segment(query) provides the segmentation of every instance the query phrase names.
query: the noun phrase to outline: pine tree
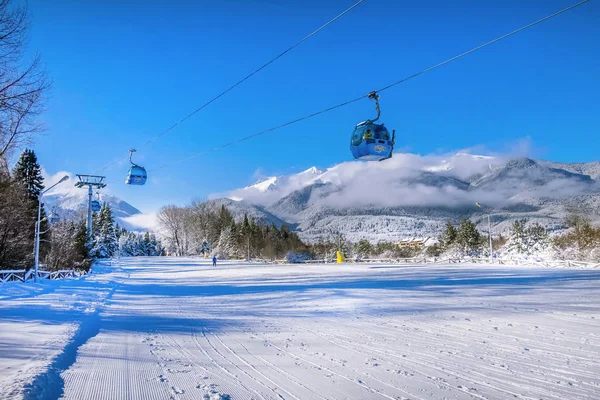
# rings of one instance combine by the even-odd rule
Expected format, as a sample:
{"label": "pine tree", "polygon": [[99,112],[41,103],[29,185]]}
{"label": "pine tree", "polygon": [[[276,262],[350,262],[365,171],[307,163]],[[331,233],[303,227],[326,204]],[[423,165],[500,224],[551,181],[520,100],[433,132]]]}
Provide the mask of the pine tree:
{"label": "pine tree", "polygon": [[[30,228],[32,232],[35,231],[35,226],[37,222],[39,197],[44,188],[41,168],[38,162],[37,157],[34,151],[29,149],[25,149],[19,158],[13,169],[13,179],[25,189],[28,195],[30,204],[29,211]],[[46,254],[49,249],[49,225],[43,205],[40,210],[40,253],[42,257]]]}
{"label": "pine tree", "polygon": [[152,255],[153,251],[150,234],[149,232],[145,232],[145,233],[143,237],[142,249],[143,255],[149,256]]}
{"label": "pine tree", "polygon": [[550,241],[548,233],[544,227],[537,223],[536,223],[526,228],[526,220],[518,220],[513,223],[508,240],[506,244],[506,253],[513,255],[534,255],[539,254],[547,250],[550,245]]}
{"label": "pine tree", "polygon": [[541,226],[539,223],[535,223],[527,228],[528,246],[530,255],[536,255],[544,252],[548,250],[550,246],[550,238],[548,232],[545,227]]}
{"label": "pine tree", "polygon": [[38,162],[34,151],[29,149],[25,149],[16,164],[13,170],[13,178],[25,187],[32,199],[36,200],[36,210],[37,208],[37,201],[38,197],[44,188],[43,179],[41,172],[41,168]]}
{"label": "pine tree", "polygon": [[457,239],[458,233],[457,229],[454,227],[450,221],[446,222],[446,227],[439,241],[440,245],[443,249],[447,249],[451,247],[455,243]]}
{"label": "pine tree", "polygon": [[96,232],[93,249],[92,250],[92,255],[97,258],[108,258],[114,256],[119,249],[119,245],[115,235],[114,221],[110,207],[105,203],[102,207],[96,218],[97,222],[95,232]]}
{"label": "pine tree", "polygon": [[506,246],[507,252],[510,254],[516,254],[518,255],[526,253],[526,246],[527,248],[525,229],[525,220],[518,220],[514,221],[511,227],[508,240]]}
{"label": "pine tree", "polygon": [[476,255],[481,250],[483,242],[481,235],[477,229],[475,225],[471,220],[465,219],[461,223],[457,232],[456,243],[458,244],[459,248],[464,254],[472,256]]}
{"label": "pine tree", "polygon": [[335,243],[335,250],[341,252],[344,257],[350,257],[348,244],[343,234],[339,232],[336,236]]}
{"label": "pine tree", "polygon": [[76,224],[76,228],[74,238],[74,246],[78,254],[82,260],[86,261],[90,259],[90,249],[91,245],[88,237],[87,230],[86,221],[83,220]]}
{"label": "pine tree", "polygon": [[363,257],[368,257],[373,251],[373,247],[369,241],[365,239],[361,239],[356,245],[355,248],[355,252],[358,256]]}

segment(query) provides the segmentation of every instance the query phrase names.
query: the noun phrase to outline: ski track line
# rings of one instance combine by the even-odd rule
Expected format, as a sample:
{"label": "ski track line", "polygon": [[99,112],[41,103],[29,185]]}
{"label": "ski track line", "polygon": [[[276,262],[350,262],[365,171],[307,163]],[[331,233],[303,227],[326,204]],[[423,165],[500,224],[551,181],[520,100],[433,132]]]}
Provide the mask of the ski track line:
{"label": "ski track line", "polygon": [[[291,382],[303,388],[309,392],[311,392],[324,399],[329,399],[316,391],[316,388],[310,388],[300,382],[296,376],[295,378],[292,374],[288,373],[261,357],[253,354],[238,340],[231,336],[224,333],[224,334],[232,339],[245,349],[248,354],[253,357],[260,360],[264,365],[269,367],[277,373],[284,376]],[[213,336],[227,349],[239,359],[239,355],[228,346],[219,338],[213,333]],[[281,387],[281,386],[262,374],[244,360],[241,361],[248,365],[258,373],[263,376],[277,387]],[[234,328],[233,324],[229,324],[229,327],[247,336],[247,333],[239,329]],[[295,398],[297,398],[294,394],[282,388],[285,391]],[[184,313],[179,304],[179,306],[180,312]],[[190,304],[189,302],[185,302],[186,306]]]}
{"label": "ski track line", "polygon": [[[166,339],[172,343],[164,342],[164,343],[185,359],[191,364],[196,366],[205,372],[209,376],[211,375],[219,377],[223,381],[233,386],[237,386],[242,392],[241,393],[253,392],[264,399],[264,397],[254,390],[245,386],[235,375],[231,373],[225,368],[219,364],[206,352],[202,351],[211,363],[231,377],[233,381],[224,377],[221,373],[210,370],[199,363],[191,352],[177,343],[173,337],[158,335],[162,339]],[[161,368],[165,374],[172,374],[161,365]],[[165,364],[170,361],[163,359],[165,358],[157,357]]]}
{"label": "ski track line", "polygon": [[[522,398],[522,396],[493,386],[493,385],[471,379],[457,372],[453,372],[455,365],[450,364],[445,367],[453,367],[446,370],[442,367],[444,366],[438,367],[434,364],[424,363],[412,358],[402,357],[402,359],[408,362],[419,365],[422,367],[428,368],[444,374],[458,378],[470,383],[488,387],[497,391],[510,394],[518,398]],[[401,356],[384,351],[374,347],[367,347],[364,351],[369,351],[376,352],[385,357],[390,357],[400,359]],[[352,342],[348,341],[346,336],[338,334],[338,336],[342,336],[346,338],[346,340],[339,337],[334,337],[333,341],[338,340],[349,345],[357,346],[363,348],[369,345],[358,342]],[[428,356],[422,353],[418,356],[429,358],[427,359],[439,362],[439,358],[432,356]],[[457,389],[447,383],[442,383],[455,390]],[[355,348],[345,347],[348,349],[358,352]],[[471,393],[473,396],[481,398],[478,394]],[[425,374],[427,378],[431,379],[431,377]],[[369,354],[359,352],[364,355],[368,355]],[[415,370],[419,373],[423,374],[425,373]]]}
{"label": "ski track line", "polygon": [[[263,394],[253,389],[248,387],[240,380],[238,376],[229,371],[226,367],[222,365],[213,357],[207,351],[199,342],[196,330],[193,325],[190,325],[190,334],[196,345],[195,347],[211,361],[215,366],[223,371],[237,382],[237,385],[248,392],[253,392],[261,398],[265,399]],[[181,305],[178,301],[177,306],[179,312],[192,322],[195,322],[195,318],[181,308]],[[248,375],[253,381],[257,382],[268,389],[272,390],[272,389],[253,378],[244,371],[241,371]],[[191,355],[191,353],[182,347],[178,345],[181,350]],[[228,382],[228,380],[222,376],[221,376],[224,382]],[[189,356],[186,356],[189,360],[196,364]],[[202,326],[202,334],[205,338],[204,329]],[[220,354],[214,347],[215,353]],[[229,361],[229,360],[221,355],[225,360]],[[210,346],[213,346],[207,340]],[[206,368],[202,367],[204,369],[209,372]]]}
{"label": "ski track line", "polygon": [[[333,345],[353,352],[361,355],[362,356],[372,357],[372,354],[360,352],[352,348],[332,341],[326,337],[311,330],[306,328],[298,327],[300,329],[304,330],[313,334],[328,342]],[[444,385],[452,390],[458,389],[447,383],[438,381],[433,377],[417,369],[413,369],[414,372],[423,376],[425,379],[422,383],[429,383],[438,384],[444,383]],[[426,400],[418,396],[401,388],[392,385],[381,380],[368,373],[364,373],[369,377],[381,383],[386,386],[390,387],[394,389],[402,392],[408,395],[421,400]],[[350,367],[355,373],[361,373],[355,369]],[[398,365],[393,362],[387,361],[391,365]],[[473,394],[470,394],[474,397],[478,397]],[[400,359],[400,357],[395,357],[396,359]]]}
{"label": "ski track line", "polygon": [[[262,362],[264,365],[269,367],[276,372],[284,376],[297,385],[314,394],[326,400],[335,400],[318,393],[318,389],[310,385],[304,384],[297,379],[301,379],[292,374],[287,372],[283,369],[278,367],[264,358],[258,355],[251,353],[245,345],[231,335],[224,333],[224,335],[229,336],[233,340],[238,343],[241,347],[245,349],[248,354],[249,355]],[[240,332],[245,334],[245,332],[238,330]]]}
{"label": "ski track line", "polygon": [[[158,349],[154,350],[157,346],[160,350],[160,346],[163,344],[176,351],[170,344],[165,341],[159,341],[156,339],[166,339],[164,336],[151,332],[144,336],[150,336],[153,343],[149,346],[153,348],[150,352],[154,357],[157,361],[156,363],[162,372],[158,377],[154,378],[158,380],[162,383],[166,383],[165,390],[165,396],[169,396],[169,400],[178,400],[179,398],[175,392],[173,386],[170,386],[171,381],[164,376],[167,374],[172,375],[166,367],[167,359],[166,359],[158,353]],[[143,340],[142,343],[146,343]],[[171,390],[169,391],[168,386]]]}
{"label": "ski track line", "polygon": [[[489,383],[477,380],[475,380],[455,371],[443,369],[433,364],[428,364],[417,360],[413,358],[409,358],[403,357],[402,359],[410,363],[434,370],[440,373],[448,375],[476,385],[487,387],[498,392],[508,394],[516,398],[531,399],[536,399],[531,397],[521,395],[521,394],[506,390]],[[358,347],[363,348],[365,345],[361,343],[349,342],[339,338],[333,340],[339,340],[346,343],[346,344],[355,346],[354,348],[346,347],[347,349],[369,356],[369,353],[362,353],[355,349]],[[378,353],[384,357],[401,358],[396,354],[390,354],[375,348],[369,348],[364,351],[370,351]],[[486,396],[468,392],[472,396],[483,400],[488,398]],[[447,383],[440,381],[440,383],[445,385],[454,390],[458,389]],[[434,361],[438,361],[440,360],[434,357]],[[415,370],[419,373],[423,374],[425,373]],[[495,379],[491,377],[486,377],[489,379]],[[420,356],[425,356],[424,354],[420,354]],[[506,383],[503,380],[502,383]]]}
{"label": "ski track line", "polygon": [[[169,336],[169,340],[176,346],[170,345],[169,346],[182,356],[186,358],[189,362],[203,369],[208,374],[219,376],[223,382],[237,387],[245,392],[241,392],[243,398],[243,394],[246,393],[252,392],[264,400],[266,400],[263,394],[245,385],[239,377],[233,373],[229,371],[226,367],[221,364],[205,350],[203,346],[199,342],[195,331],[190,325],[190,334],[196,345],[195,347],[217,368],[225,373],[230,379],[227,378],[221,374],[210,370],[200,364],[191,352],[177,343],[174,338]],[[191,320],[193,319],[186,317]]]}
{"label": "ski track line", "polygon": [[[592,380],[592,382],[578,381],[579,377],[575,379],[570,378],[563,376],[556,376],[562,380],[574,380],[581,384],[592,387],[593,388],[599,385],[593,381],[593,377],[588,376],[584,373],[584,377]],[[516,354],[515,353],[513,348],[504,344],[501,344],[496,347],[497,350],[505,349],[505,353],[512,355]],[[421,354],[422,356],[431,358],[432,357],[442,365],[454,367],[454,365],[441,362],[441,360],[431,355]],[[506,358],[502,358],[501,356],[494,356],[487,352],[484,354],[488,357],[492,357],[499,358],[502,364],[507,364]],[[365,334],[363,328],[361,336],[365,337],[367,341],[372,342],[376,342],[373,338]],[[544,387],[534,386],[536,389],[546,393],[551,396],[555,396],[552,392],[548,393]],[[548,352],[548,354],[553,355],[557,354],[565,356],[565,353]],[[484,338],[488,341],[493,341],[493,337],[487,336]],[[432,342],[427,340],[422,340],[420,343],[427,344]],[[552,383],[547,380],[544,380],[540,382],[544,384]],[[422,333],[424,332],[431,335],[431,332],[425,331],[418,329]],[[544,368],[538,364],[532,366],[539,368]],[[344,337],[348,337],[338,332],[337,335]],[[499,379],[486,376],[486,378],[498,380]],[[539,380],[539,378],[531,377],[531,380]],[[553,376],[552,371],[546,376]],[[455,356],[460,356],[460,353],[454,353]],[[532,383],[529,381],[522,382],[526,384]],[[496,373],[500,371],[495,370],[490,370]],[[501,383],[506,385],[507,382],[501,381]],[[513,379],[517,377],[513,372]],[[513,336],[508,337],[515,339],[517,338]],[[415,339],[416,342],[419,342],[419,339]],[[514,361],[519,365],[518,360]],[[379,334],[379,325],[377,331]],[[521,356],[519,359],[524,360]],[[391,329],[388,326],[387,329]],[[452,338],[456,338],[454,335]],[[475,355],[472,356],[475,358]],[[480,334],[484,334],[483,332]],[[547,375],[541,374],[545,376]]]}
{"label": "ski track line", "polygon": [[[497,345],[495,349],[512,356],[518,355],[517,359],[511,360],[510,364],[516,363],[518,368],[524,365],[531,367],[529,369],[538,369],[542,375],[549,378],[553,377],[560,380],[574,380],[581,384],[594,388],[598,386],[597,382],[593,382],[594,376],[588,376],[587,371],[577,370],[581,372],[581,376],[576,376],[572,378],[559,374],[557,370],[538,364],[529,364],[531,360],[515,352],[515,348],[505,345]],[[456,352],[452,352],[453,358],[460,358],[468,361],[477,360],[477,355],[467,352]],[[496,360],[499,364],[507,364],[508,358],[500,355],[494,355],[486,352],[485,355],[489,360]],[[525,384],[532,383],[526,380],[520,379],[518,375],[512,370],[507,370],[513,373],[511,377],[520,381]],[[544,380],[531,376],[529,380],[535,380],[545,385],[549,384],[548,380]],[[495,373],[501,372],[488,366],[477,365]],[[567,354],[563,353],[556,353],[552,352],[547,354],[563,356],[566,358]],[[374,339],[363,333],[362,335],[366,337],[370,342]],[[487,336],[484,338],[488,341],[493,341],[493,337]],[[577,381],[581,378],[591,379],[593,381]],[[441,365],[452,366],[454,365],[441,362]],[[430,341],[422,340],[421,343],[430,343]],[[432,332],[426,331],[424,332],[431,335]],[[457,336],[450,336],[455,339]],[[589,359],[593,364],[597,364]],[[573,371],[569,373],[575,375]],[[417,338],[415,341],[420,342]],[[338,335],[344,336],[342,333]],[[515,335],[514,339],[518,339]],[[477,371],[472,372],[477,373]]]}
{"label": "ski track line", "polygon": [[[241,357],[233,350],[228,346],[216,335],[213,332],[212,335],[215,339],[217,341],[227,350],[238,359],[252,370],[258,374],[263,377],[271,383],[277,388],[279,385],[273,381]],[[287,393],[292,397],[297,400],[302,400],[293,394],[283,388],[280,389]],[[274,389],[270,389],[276,394],[280,397],[282,396]]]}
{"label": "ski track line", "polygon": [[[483,331],[477,331],[471,330],[470,334],[474,333],[481,336],[486,335],[490,335],[483,338],[487,340],[492,340],[492,334],[494,338],[498,337],[506,339],[513,339],[511,340],[506,340],[506,342],[511,342],[518,338],[520,343],[526,340],[537,342],[536,337],[527,338],[523,338],[512,335],[507,335],[495,330],[488,334]],[[545,342],[540,343],[549,347],[556,347],[563,351],[553,351],[549,349],[538,349],[541,350],[545,350],[552,354],[567,354],[583,358],[587,358],[587,355],[573,355],[573,352],[580,352],[584,353],[586,351],[572,347],[567,347],[556,344]],[[435,335],[435,333],[424,329],[420,327],[416,327],[412,329],[417,332],[423,332]],[[420,336],[415,336],[414,338],[415,342],[420,340]],[[457,336],[445,335],[454,340],[455,340]],[[464,333],[456,328],[454,328],[455,333],[457,330],[461,335]],[[387,329],[393,329],[382,324],[381,327],[385,327]],[[506,343],[499,342],[502,346],[506,346]],[[334,320],[323,318],[333,323]],[[349,324],[353,324],[356,328],[357,325],[350,321]],[[575,344],[581,345],[581,343],[572,341]],[[465,347],[470,348],[469,344],[465,344]],[[427,341],[421,340],[422,343]],[[444,327],[446,327],[450,328],[450,325]],[[372,337],[365,336],[370,339]],[[563,352],[566,349],[567,353]],[[560,336],[566,336],[565,334]],[[444,333],[442,332],[438,334]]]}
{"label": "ski track line", "polygon": [[[405,361],[411,361],[423,367],[435,370],[444,374],[456,377],[459,377],[448,371],[444,371],[427,364],[418,363],[403,357],[386,353],[373,347],[365,349],[366,352],[361,352],[350,346],[354,346],[358,345],[362,347],[367,346],[360,343],[346,342],[348,341],[337,339],[347,345],[342,345],[338,342],[335,342],[336,339],[328,340],[330,343],[361,355],[363,356],[372,357],[372,355],[367,351],[371,351],[384,354],[382,355],[387,358],[397,359],[401,359]],[[450,384],[443,381],[436,380],[435,378],[417,369],[413,369],[414,372],[419,374],[426,378],[427,380],[444,385],[452,390],[457,390],[458,388],[454,387]],[[487,398],[474,393],[468,393],[468,394],[478,399],[486,400]],[[464,379],[468,382],[477,383],[468,379]],[[322,335],[316,334],[324,339],[325,339]],[[395,364],[392,361],[391,364]]]}
{"label": "ski track line", "polygon": [[[364,374],[374,380],[380,383],[385,386],[389,387],[395,390],[403,393],[407,395],[412,396],[413,399],[426,400],[397,386],[393,385],[381,380],[373,375],[358,370],[352,367],[345,367],[350,369],[354,373],[358,375]],[[299,329],[312,333],[310,330],[296,326]],[[341,348],[345,348],[334,343],[330,341],[327,342]],[[327,370],[326,367],[321,366],[322,368]],[[266,340],[271,344],[273,342]],[[297,357],[293,356],[294,360]],[[282,322],[280,324],[285,326]],[[374,390],[377,392],[377,390],[373,389]],[[350,379],[352,378],[347,378]]]}
{"label": "ski track line", "polygon": [[363,383],[354,380],[344,375],[338,373],[325,367],[312,362],[302,357],[295,355],[295,354],[277,346],[267,339],[265,339],[265,342],[282,352],[286,353],[295,358],[302,360],[307,363],[312,365],[317,368],[325,370],[339,377],[363,388],[372,393],[377,394],[385,398],[392,400],[396,400],[396,398],[387,395]]}
{"label": "ski track line", "polygon": [[[572,335],[562,334],[557,336],[554,331],[560,331],[562,328],[555,328],[552,332],[555,337],[551,337],[552,340],[557,340],[568,344],[572,344],[572,346],[568,346],[557,343],[542,342],[542,344],[551,348],[556,347],[571,354],[574,352],[580,352],[584,355],[578,355],[578,357],[586,358],[586,352],[580,348],[582,342],[570,339]],[[517,338],[521,341],[527,341],[538,342],[538,339],[536,335],[532,335],[523,330],[522,332],[523,336],[518,337],[495,330],[495,331],[489,333],[502,338],[513,339]],[[459,328],[454,325],[449,323],[443,327],[445,328],[463,333]],[[483,335],[487,334],[482,330],[472,330],[468,332]],[[589,346],[594,347],[599,347],[600,343],[585,343]],[[511,326],[511,329],[521,325],[527,325],[523,322],[519,322],[516,326]],[[536,326],[540,323],[539,321],[535,323],[529,322],[530,326]],[[418,327],[412,327],[416,330],[421,330],[424,328]],[[458,322],[461,320],[448,320],[448,322]],[[487,325],[479,324],[481,329]],[[563,352],[557,352],[553,351],[553,353],[564,354]],[[382,325],[389,329],[387,323]],[[492,326],[496,323],[489,321]],[[499,322],[498,325],[506,321]],[[544,349],[550,352],[550,349]],[[386,322],[390,322],[390,320],[386,320]],[[469,330],[473,328],[465,328]],[[550,339],[550,335],[546,336]],[[442,330],[440,333],[444,333]],[[560,320],[560,318],[555,319]]]}
{"label": "ski track line", "polygon": [[[406,390],[383,381],[367,372],[362,372],[367,376],[374,380],[379,382],[384,385],[404,393],[409,396],[412,396],[412,398],[420,400],[427,400],[422,398],[417,395],[407,391]],[[296,326],[300,329],[310,333],[323,339],[329,343],[335,346],[349,350],[348,348],[335,343],[331,341],[325,337],[315,332],[314,332],[307,328],[303,328],[299,326]],[[350,367],[354,373],[360,374],[362,373],[354,368]],[[431,377],[426,377],[429,378]]]}
{"label": "ski track line", "polygon": [[255,382],[271,391],[277,395],[277,397],[281,398],[281,394],[277,393],[275,389],[271,388],[264,383],[259,380],[251,375],[246,371],[245,371],[236,364],[232,362],[215,347],[211,342],[206,334],[205,330],[206,329],[202,328],[202,336],[214,351],[223,359],[228,362],[238,370]]}

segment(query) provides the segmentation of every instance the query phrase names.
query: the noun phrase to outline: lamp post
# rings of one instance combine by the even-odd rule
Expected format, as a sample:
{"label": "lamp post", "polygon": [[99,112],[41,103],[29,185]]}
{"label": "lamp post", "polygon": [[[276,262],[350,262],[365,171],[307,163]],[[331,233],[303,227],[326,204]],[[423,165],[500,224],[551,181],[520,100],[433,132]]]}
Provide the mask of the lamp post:
{"label": "lamp post", "polygon": [[[493,265],[493,248],[492,241],[491,222],[490,215],[491,214],[487,213],[488,221],[489,242],[490,257],[490,261]],[[476,206],[480,208],[482,208],[480,204],[481,203],[475,203]]]}
{"label": "lamp post", "polygon": [[41,206],[42,204],[41,199],[44,194],[59,184],[69,179],[69,175],[64,175],[58,182],[42,192],[38,196],[38,213],[36,225],[35,245],[34,246],[35,250],[34,273],[34,282],[37,282],[38,275],[39,261],[40,230]]}

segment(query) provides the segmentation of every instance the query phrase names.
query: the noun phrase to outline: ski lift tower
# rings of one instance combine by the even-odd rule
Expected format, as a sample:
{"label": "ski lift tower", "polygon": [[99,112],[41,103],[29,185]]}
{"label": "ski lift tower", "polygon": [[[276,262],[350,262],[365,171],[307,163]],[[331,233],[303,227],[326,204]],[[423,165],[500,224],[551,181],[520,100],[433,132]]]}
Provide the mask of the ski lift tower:
{"label": "ski lift tower", "polygon": [[79,188],[83,188],[87,186],[88,190],[88,203],[87,226],[87,233],[89,239],[92,234],[92,197],[94,188],[101,189],[107,186],[103,181],[105,177],[104,176],[88,175],[77,174],[79,181],[74,185]]}

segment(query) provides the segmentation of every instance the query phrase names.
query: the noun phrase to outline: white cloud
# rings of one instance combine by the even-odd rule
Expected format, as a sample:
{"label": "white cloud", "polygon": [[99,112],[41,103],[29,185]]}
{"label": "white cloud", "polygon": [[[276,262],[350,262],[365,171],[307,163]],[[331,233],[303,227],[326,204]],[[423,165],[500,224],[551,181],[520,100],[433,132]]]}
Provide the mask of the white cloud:
{"label": "white cloud", "polygon": [[[589,185],[551,172],[542,167],[518,168],[502,172],[501,176],[495,177],[494,172],[505,165],[509,160],[532,152],[531,139],[525,138],[514,145],[508,154],[474,155],[463,152],[437,155],[422,155],[406,153],[395,153],[392,159],[381,162],[345,162],[330,168],[323,173],[308,180],[296,179],[297,175],[277,178],[268,190],[253,186],[211,196],[212,198],[225,196],[238,199],[242,198],[251,203],[268,207],[289,193],[315,182],[328,183],[332,186],[314,189],[309,201],[313,206],[329,208],[423,206],[421,207],[466,206],[478,202],[497,207],[505,206],[514,202],[534,198],[545,198],[558,199],[577,194],[590,189]],[[469,186],[469,182],[487,173],[493,179],[479,187]]]}
{"label": "white cloud", "polygon": [[68,188],[73,188],[75,183],[75,178],[73,173],[65,171],[60,171],[54,174],[50,174],[42,167],[41,172],[44,179],[44,187],[48,188],[60,181],[65,175],[69,177],[69,179],[51,190],[48,194],[57,194],[66,192]]}
{"label": "white cloud", "polygon": [[129,225],[134,228],[138,228],[142,230],[155,230],[158,226],[157,217],[156,213],[140,213],[127,217],[119,218],[125,222]]}

